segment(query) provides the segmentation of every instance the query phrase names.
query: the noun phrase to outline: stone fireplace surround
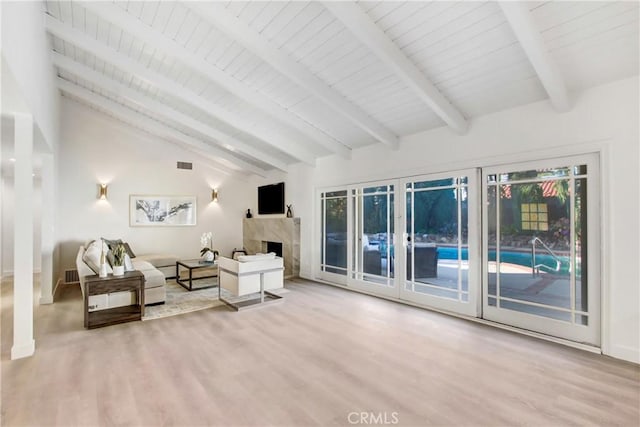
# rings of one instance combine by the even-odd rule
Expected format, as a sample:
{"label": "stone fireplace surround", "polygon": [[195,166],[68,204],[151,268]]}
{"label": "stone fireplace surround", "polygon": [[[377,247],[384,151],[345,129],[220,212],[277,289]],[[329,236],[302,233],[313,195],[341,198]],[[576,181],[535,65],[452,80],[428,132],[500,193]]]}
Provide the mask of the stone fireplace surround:
{"label": "stone fireplace surround", "polygon": [[284,278],[299,277],[300,255],[300,218],[264,218],[260,217],[256,218],[243,219],[243,247],[251,254],[266,252],[266,242],[282,242],[282,254],[285,269],[284,274]]}

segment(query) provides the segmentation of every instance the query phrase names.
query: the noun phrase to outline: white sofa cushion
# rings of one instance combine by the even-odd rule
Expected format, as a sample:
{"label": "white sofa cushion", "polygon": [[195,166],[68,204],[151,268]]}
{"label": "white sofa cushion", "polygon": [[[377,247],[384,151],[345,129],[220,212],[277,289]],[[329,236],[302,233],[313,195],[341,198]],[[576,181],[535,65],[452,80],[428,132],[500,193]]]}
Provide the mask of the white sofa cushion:
{"label": "white sofa cushion", "polygon": [[139,255],[133,260],[140,261],[145,261],[149,263],[156,268],[159,267],[171,266],[171,267],[175,268],[176,262],[178,259],[175,255],[167,254],[150,254],[148,255]]}
{"label": "white sofa cushion", "polygon": [[241,255],[237,257],[237,261],[242,262],[250,262],[267,260],[274,259],[276,258],[276,254],[273,252],[272,252],[265,254],[245,255]]}
{"label": "white sofa cushion", "polygon": [[84,277],[89,275],[93,275],[95,274],[92,270],[83,260],[83,256],[85,252],[85,247],[80,245],[76,258],[76,266],[78,271],[79,279],[81,285],[81,289],[84,299]]}
{"label": "white sofa cushion", "polygon": [[135,270],[143,271],[156,269],[152,264],[146,261],[140,260],[137,258],[132,260],[132,264]]}
{"label": "white sofa cushion", "polygon": [[[140,271],[143,273],[145,280],[145,289],[148,289],[158,287],[165,287],[166,281],[164,275],[158,269],[152,268],[153,269],[144,270]],[[150,301],[145,301],[146,303],[150,303]]]}

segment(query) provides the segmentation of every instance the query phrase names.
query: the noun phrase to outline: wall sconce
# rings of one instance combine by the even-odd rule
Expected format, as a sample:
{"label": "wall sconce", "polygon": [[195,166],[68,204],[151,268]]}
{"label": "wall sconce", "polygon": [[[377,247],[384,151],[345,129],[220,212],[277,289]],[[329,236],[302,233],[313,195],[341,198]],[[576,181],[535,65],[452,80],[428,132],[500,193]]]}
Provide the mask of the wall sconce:
{"label": "wall sconce", "polygon": [[211,198],[212,202],[217,202],[218,200],[218,192],[216,188],[212,189]]}
{"label": "wall sconce", "polygon": [[102,200],[106,200],[107,198],[107,184],[99,184],[98,187],[98,199]]}

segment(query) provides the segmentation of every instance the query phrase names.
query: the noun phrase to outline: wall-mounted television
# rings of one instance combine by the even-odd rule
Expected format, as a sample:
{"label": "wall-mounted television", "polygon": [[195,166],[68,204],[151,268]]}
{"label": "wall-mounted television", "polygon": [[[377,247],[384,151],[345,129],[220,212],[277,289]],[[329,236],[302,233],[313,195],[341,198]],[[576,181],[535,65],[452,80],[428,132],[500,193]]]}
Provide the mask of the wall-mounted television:
{"label": "wall-mounted television", "polygon": [[285,214],[285,193],[284,182],[280,182],[280,183],[262,186],[258,187],[258,214]]}

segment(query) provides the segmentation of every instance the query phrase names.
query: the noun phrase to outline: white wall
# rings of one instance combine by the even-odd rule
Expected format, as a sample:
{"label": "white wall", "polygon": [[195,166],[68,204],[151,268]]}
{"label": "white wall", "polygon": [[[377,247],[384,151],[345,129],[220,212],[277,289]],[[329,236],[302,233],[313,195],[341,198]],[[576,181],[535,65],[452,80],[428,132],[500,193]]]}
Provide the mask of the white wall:
{"label": "white wall", "polygon": [[[136,253],[170,253],[182,258],[198,258],[200,249],[200,237],[203,232],[212,231],[216,250],[229,256],[233,248],[242,246],[242,223],[248,200],[255,189],[246,179],[225,175],[206,166],[199,157],[173,144],[157,139],[73,101],[63,98],[61,136],[58,173],[59,177],[57,224],[57,242],[61,250],[60,259],[61,270],[75,267],[75,257],[79,245],[92,238],[120,238],[129,242]],[[169,195],[197,195],[197,225],[188,227],[129,227],[129,198],[130,194]],[[108,201],[97,200],[97,186],[99,182],[108,182]],[[193,170],[177,170],[176,161],[193,162]],[[219,188],[219,203],[211,203],[211,187]]]}
{"label": "white wall", "polygon": [[333,156],[319,160],[315,169],[299,166],[292,168],[287,179],[288,201],[296,206],[296,215],[300,216],[303,240],[301,244],[301,275],[312,278],[312,261],[320,246],[312,238],[315,230],[313,194],[316,188],[465,168],[487,166],[510,162],[556,157],[562,155],[601,151],[603,187],[603,297],[605,303],[603,321],[605,333],[603,349],[612,356],[640,362],[640,279],[638,267],[640,234],[639,185],[638,77],[594,88],[579,94],[571,111],[563,114],[555,113],[547,100],[473,119],[469,133],[460,137],[445,127],[403,138],[399,150],[393,151],[379,144],[354,151],[350,161]]}
{"label": "white wall", "polygon": [[22,96],[43,136],[50,149],[54,150],[58,142],[59,132],[59,93],[55,83],[56,75],[52,64],[49,44],[44,25],[43,2],[36,1],[16,2],[4,2],[0,2],[2,25],[1,24],[2,54],[18,85],[18,91]]}

